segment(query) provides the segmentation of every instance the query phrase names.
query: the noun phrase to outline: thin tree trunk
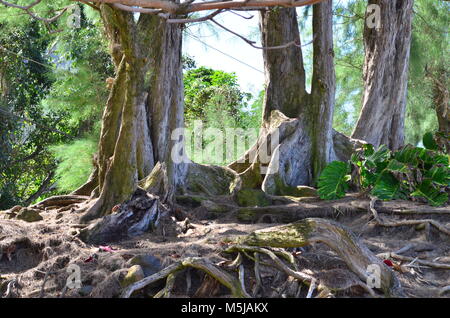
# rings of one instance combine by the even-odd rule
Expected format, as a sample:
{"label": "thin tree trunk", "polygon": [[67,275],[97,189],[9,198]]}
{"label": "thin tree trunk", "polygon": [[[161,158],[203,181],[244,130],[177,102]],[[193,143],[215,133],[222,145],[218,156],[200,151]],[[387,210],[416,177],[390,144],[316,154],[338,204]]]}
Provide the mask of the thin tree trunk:
{"label": "thin tree trunk", "polygon": [[313,71],[311,97],[311,105],[306,116],[310,118],[310,134],[312,141],[311,151],[312,157],[311,162],[312,168],[313,185],[317,184],[318,178],[320,174],[327,164],[335,157],[333,147],[333,134],[332,127],[335,99],[336,82],[334,64],[333,37],[333,22],[332,1],[327,1],[313,6],[313,32],[314,36]]}
{"label": "thin tree trunk", "polygon": [[431,80],[433,89],[433,102],[437,117],[438,123],[438,141],[441,146],[450,154],[450,108],[449,73],[447,69],[443,66],[437,68],[437,70],[426,70],[426,76]]}
{"label": "thin tree trunk", "polygon": [[[380,28],[371,27],[366,23],[364,33],[365,53],[363,106],[352,137],[364,140],[376,146],[383,144],[394,150],[400,148],[404,142],[404,127],[407,93],[408,72],[411,40],[411,28],[413,0],[369,0],[369,5],[378,5],[380,9]],[[374,12],[367,12],[368,17]]]}

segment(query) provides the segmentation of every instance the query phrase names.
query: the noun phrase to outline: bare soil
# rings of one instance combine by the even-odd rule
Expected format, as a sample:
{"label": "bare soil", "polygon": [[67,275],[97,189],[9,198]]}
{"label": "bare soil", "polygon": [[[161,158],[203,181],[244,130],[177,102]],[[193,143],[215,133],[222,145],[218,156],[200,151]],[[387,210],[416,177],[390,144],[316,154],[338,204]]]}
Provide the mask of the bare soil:
{"label": "bare soil", "polygon": [[[179,234],[175,237],[162,237],[151,233],[107,245],[113,250],[105,251],[101,247],[84,243],[77,237],[80,228],[79,221],[80,215],[75,208],[62,212],[50,209],[41,213],[43,220],[31,223],[14,219],[10,220],[3,219],[4,213],[0,214],[0,294],[9,297],[118,297],[123,289],[121,283],[131,264],[129,260],[137,255],[150,255],[159,259],[162,268],[185,257],[204,257],[216,264],[232,260],[236,256],[222,253],[230,239],[251,233],[256,230],[277,225],[275,217],[262,217],[259,222],[243,223],[237,219],[239,207],[227,213],[211,213],[202,206],[194,207],[179,206],[179,213],[189,218],[190,226],[185,222],[178,222]],[[437,268],[420,264],[424,260],[437,263],[450,264],[450,237],[429,224],[388,227],[377,225],[370,212],[362,208],[355,211],[354,206],[367,206],[367,199],[349,199],[342,199],[343,203],[353,207],[352,212],[338,211],[331,218],[347,227],[373,252],[381,257],[391,260],[407,297],[449,297],[450,273],[450,268]],[[334,252],[321,243],[287,251],[295,256],[299,270],[314,276],[333,291],[329,296],[338,297],[371,297],[368,293],[358,287],[359,279]],[[178,274],[171,297],[227,297],[227,290],[204,273],[194,269],[188,269]],[[256,296],[275,297],[305,297],[309,288],[269,266],[261,266],[262,289]],[[448,206],[429,214],[426,205],[392,201],[389,206],[393,213],[383,213],[383,217],[390,220],[434,219],[450,229],[450,210]],[[81,270],[82,290],[65,288],[67,280],[71,273],[67,271],[68,264],[77,264]],[[249,258],[244,261],[246,277],[246,289],[251,293],[255,285],[254,264]],[[132,295],[135,297],[150,297],[165,286],[166,282],[162,281]],[[316,212],[323,202],[315,200],[303,204],[301,218],[308,216],[303,211],[309,207]],[[401,261],[384,253],[396,252],[405,257],[411,257],[413,261]]]}

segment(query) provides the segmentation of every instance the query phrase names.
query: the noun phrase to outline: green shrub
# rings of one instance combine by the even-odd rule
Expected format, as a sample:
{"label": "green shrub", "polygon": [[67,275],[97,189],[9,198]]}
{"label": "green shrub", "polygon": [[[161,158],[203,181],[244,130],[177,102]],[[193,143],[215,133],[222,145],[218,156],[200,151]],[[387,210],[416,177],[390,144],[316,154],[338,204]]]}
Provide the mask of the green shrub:
{"label": "green shrub", "polygon": [[448,202],[450,187],[450,175],[449,156],[441,152],[431,133],[427,133],[424,137],[423,143],[426,148],[415,147],[410,144],[395,152],[391,152],[386,146],[382,145],[376,150],[368,143],[354,153],[348,163],[334,161],[326,167],[319,178],[318,193],[322,199],[337,199],[345,196],[345,192],[351,184],[363,191],[368,192],[382,200],[403,199],[415,199],[423,200],[434,206],[439,206]]}

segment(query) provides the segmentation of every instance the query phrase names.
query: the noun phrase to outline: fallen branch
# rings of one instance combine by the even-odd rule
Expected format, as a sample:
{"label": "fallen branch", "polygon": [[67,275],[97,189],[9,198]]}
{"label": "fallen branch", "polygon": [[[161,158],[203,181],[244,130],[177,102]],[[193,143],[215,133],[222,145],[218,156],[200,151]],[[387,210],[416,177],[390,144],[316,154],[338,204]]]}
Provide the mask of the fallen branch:
{"label": "fallen branch", "polygon": [[381,218],[378,214],[377,210],[375,208],[375,203],[377,199],[373,197],[370,202],[369,209],[373,215],[375,220],[379,225],[387,227],[395,227],[409,225],[417,225],[427,223],[432,225],[440,231],[445,234],[450,236],[450,229],[449,229],[440,223],[434,220],[430,219],[413,220],[391,221],[386,221]]}

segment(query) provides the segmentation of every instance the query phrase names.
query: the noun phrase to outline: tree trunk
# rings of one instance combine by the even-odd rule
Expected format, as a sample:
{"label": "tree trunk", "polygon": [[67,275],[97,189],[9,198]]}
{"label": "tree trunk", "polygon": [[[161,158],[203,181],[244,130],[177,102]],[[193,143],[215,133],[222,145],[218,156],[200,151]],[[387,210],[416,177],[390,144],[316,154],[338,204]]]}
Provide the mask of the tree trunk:
{"label": "tree trunk", "polygon": [[[363,104],[359,119],[352,135],[353,138],[362,139],[377,147],[383,143],[393,150],[400,148],[404,142],[404,125],[406,105],[408,73],[411,38],[411,28],[413,0],[369,0],[369,5],[374,4],[380,7],[380,21],[379,28],[373,27],[366,23],[364,33],[365,54],[364,73],[364,85]],[[366,15],[367,20],[373,13],[369,11]]]}
{"label": "tree trunk", "polygon": [[81,220],[87,221],[110,213],[113,207],[129,199],[136,189],[138,180],[145,178],[152,170],[156,162],[165,162],[170,188],[174,188],[180,169],[173,163],[170,149],[172,148],[171,131],[183,125],[183,114],[181,54],[181,27],[176,24],[167,24],[164,19],[154,15],[141,14],[136,22],[133,13],[122,11],[105,4],[101,4],[101,14],[111,46],[111,54],[116,66],[116,77],[112,86],[102,120],[102,130],[99,144],[98,163],[98,198],[91,206]]}
{"label": "tree trunk", "polygon": [[265,70],[265,80],[266,88],[264,98],[264,107],[263,120],[267,122],[273,110],[278,110],[288,117],[294,118],[298,116],[302,109],[301,105],[306,106],[308,95],[305,88],[305,73],[302,54],[300,37],[295,8],[286,9],[282,8],[276,9],[270,9],[260,12],[260,21],[261,41],[263,47],[272,47],[282,45],[290,42],[295,41],[298,46],[293,46],[283,49],[263,50],[263,54]]}
{"label": "tree trunk", "polygon": [[333,148],[333,137],[332,126],[335,101],[335,96],[336,82],[334,64],[333,37],[333,28],[332,23],[333,19],[332,4],[332,0],[327,2],[314,5],[313,10],[313,30],[314,40],[313,71],[311,97],[311,105],[306,117],[309,117],[308,122],[310,123],[309,130],[312,144],[311,151],[312,157],[311,161],[312,177],[312,184],[317,184],[318,178],[325,167],[335,156]]}
{"label": "tree trunk", "polygon": [[[242,187],[261,187],[264,192],[273,195],[298,195],[297,185],[315,185],[319,175],[327,163],[336,158],[333,148],[332,116],[334,108],[335,78],[333,62],[332,17],[332,2],[324,2],[313,6],[314,55],[313,60],[314,70],[311,94],[307,93],[305,87],[305,74],[301,49],[300,45],[278,50],[265,49],[264,54],[267,88],[264,101],[264,115],[261,134],[257,144],[245,154],[243,158],[231,164],[230,168],[242,174]],[[300,44],[297,20],[295,8],[265,10],[261,14],[261,22],[262,42],[265,47],[285,44],[294,40]]]}
{"label": "tree trunk", "polygon": [[450,107],[449,103],[450,99],[449,84],[449,72],[443,65],[434,70],[426,70],[426,76],[431,80],[433,89],[432,93],[433,95],[433,102],[437,117],[438,121],[438,132],[437,136],[439,145],[450,155]]}

